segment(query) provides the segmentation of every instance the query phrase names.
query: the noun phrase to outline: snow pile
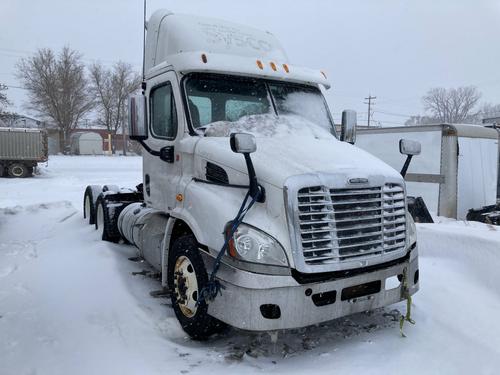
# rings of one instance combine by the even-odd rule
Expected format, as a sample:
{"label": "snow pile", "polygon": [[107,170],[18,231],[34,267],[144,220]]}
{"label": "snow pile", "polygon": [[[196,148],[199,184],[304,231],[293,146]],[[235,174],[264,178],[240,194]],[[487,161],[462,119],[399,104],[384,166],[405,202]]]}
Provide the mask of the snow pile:
{"label": "snow pile", "polygon": [[0,179],[0,375],[36,374],[132,374],[283,373],[390,374],[496,374],[500,365],[500,339],[497,318],[500,307],[499,275],[500,253],[500,228],[474,223],[447,221],[437,224],[417,225],[420,247],[420,271],[421,289],[414,297],[413,317],[417,325],[405,325],[406,339],[399,337],[398,315],[406,310],[404,302],[371,312],[354,315],[316,326],[280,333],[275,344],[267,334],[254,334],[231,330],[206,342],[199,343],[189,340],[180,328],[166,298],[152,298],[148,292],[161,288],[159,281],[140,274],[150,269],[144,264],[127,260],[136,255],[134,247],[101,242],[95,231],[83,221],[81,209],[83,190],[88,183],[113,183],[122,186],[134,186],[141,177],[140,158],[86,157],[53,157],[40,176],[30,179]]}
{"label": "snow pile", "polygon": [[276,116],[272,114],[262,114],[260,115],[254,115],[244,116],[235,122],[225,121],[215,122],[206,126],[204,135],[207,137],[229,137],[231,133],[244,132],[253,134],[257,137],[278,137],[285,138],[291,136],[303,138],[311,138],[322,139],[331,138],[332,134],[324,128],[313,123],[302,117],[294,115],[286,115]]}

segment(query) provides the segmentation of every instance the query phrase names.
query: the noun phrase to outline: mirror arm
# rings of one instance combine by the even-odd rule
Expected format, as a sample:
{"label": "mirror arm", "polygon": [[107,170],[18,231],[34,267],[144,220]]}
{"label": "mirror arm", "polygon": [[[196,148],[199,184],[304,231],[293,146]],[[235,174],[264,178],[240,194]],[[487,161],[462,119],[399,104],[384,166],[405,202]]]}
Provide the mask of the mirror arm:
{"label": "mirror arm", "polygon": [[412,159],[413,155],[408,155],[406,160],[400,173],[404,179],[404,176],[405,178],[409,166]]}
{"label": "mirror arm", "polygon": [[249,186],[250,196],[255,197],[259,192],[260,194],[259,198],[257,201],[261,203],[265,202],[265,191],[263,187],[259,185],[257,179],[256,174],[251,157],[249,153],[243,153],[248,171],[249,179]]}
{"label": "mirror arm", "polygon": [[154,156],[160,156],[160,152],[158,151],[153,150],[142,140],[137,140],[143,147],[147,152]]}

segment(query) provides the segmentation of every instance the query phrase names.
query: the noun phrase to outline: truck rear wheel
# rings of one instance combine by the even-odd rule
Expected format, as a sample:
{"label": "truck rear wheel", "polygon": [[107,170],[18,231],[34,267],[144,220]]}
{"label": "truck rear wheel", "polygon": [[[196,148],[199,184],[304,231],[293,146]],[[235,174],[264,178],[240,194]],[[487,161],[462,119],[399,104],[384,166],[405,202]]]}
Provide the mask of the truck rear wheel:
{"label": "truck rear wheel", "polygon": [[89,224],[95,224],[95,220],[96,202],[99,195],[102,191],[102,187],[98,185],[90,185],[85,188],[83,203],[83,209],[84,219],[88,219]]}
{"label": "truck rear wheel", "polygon": [[193,340],[206,340],[212,335],[221,331],[226,327],[226,324],[207,314],[208,307],[205,302],[197,304],[200,291],[205,286],[208,281],[208,276],[203,261],[199,252],[197,241],[193,235],[185,235],[174,241],[172,248],[172,255],[169,260],[168,281],[168,286],[172,292],[171,295],[172,305],[177,318],[183,329]]}
{"label": "truck rear wheel", "polygon": [[0,177],[3,177],[5,172],[4,166],[0,164]]}
{"label": "truck rear wheel", "polygon": [[24,178],[28,176],[29,173],[28,168],[25,164],[21,163],[13,163],[9,165],[8,169],[8,173],[10,177],[20,178]]}
{"label": "truck rear wheel", "polygon": [[121,236],[118,229],[117,222],[120,210],[115,209],[122,206],[122,204],[113,202],[111,206],[107,200],[106,201],[105,195],[101,194],[97,199],[96,206],[95,227],[101,235],[102,240],[117,243],[121,238]]}

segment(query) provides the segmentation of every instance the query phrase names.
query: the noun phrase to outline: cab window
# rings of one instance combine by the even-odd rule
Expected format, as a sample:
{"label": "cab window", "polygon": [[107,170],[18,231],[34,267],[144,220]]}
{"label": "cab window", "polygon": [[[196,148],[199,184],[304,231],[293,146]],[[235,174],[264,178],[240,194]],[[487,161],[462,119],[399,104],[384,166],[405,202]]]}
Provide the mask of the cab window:
{"label": "cab window", "polygon": [[171,84],[169,83],[156,88],[150,93],[150,102],[151,112],[150,116],[151,120],[151,128],[153,136],[158,138],[175,139],[177,132],[177,118],[175,102]]}

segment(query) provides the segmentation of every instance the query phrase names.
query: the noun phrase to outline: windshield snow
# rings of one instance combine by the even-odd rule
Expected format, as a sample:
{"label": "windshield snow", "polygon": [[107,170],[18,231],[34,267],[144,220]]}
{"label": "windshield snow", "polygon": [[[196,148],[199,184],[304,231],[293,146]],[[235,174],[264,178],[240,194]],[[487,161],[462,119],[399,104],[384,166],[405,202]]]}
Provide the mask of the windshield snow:
{"label": "windshield snow", "polygon": [[334,127],[325,101],[321,92],[317,87],[256,79],[208,74],[194,74],[187,79],[185,86],[190,117],[192,127],[206,136],[227,136],[236,131],[246,131],[262,136],[274,136],[291,132],[295,134],[304,130],[310,134],[322,133],[326,131],[330,134],[334,133]]}
{"label": "windshield snow", "polygon": [[324,128],[313,123],[302,117],[294,115],[287,115],[277,116],[273,114],[265,114],[261,115],[251,115],[242,117],[236,121],[222,121],[211,123],[205,127],[205,136],[210,137],[229,137],[231,133],[240,132],[251,133],[258,137],[291,137],[289,136],[308,138],[306,137],[323,138],[332,137],[331,132]]}

